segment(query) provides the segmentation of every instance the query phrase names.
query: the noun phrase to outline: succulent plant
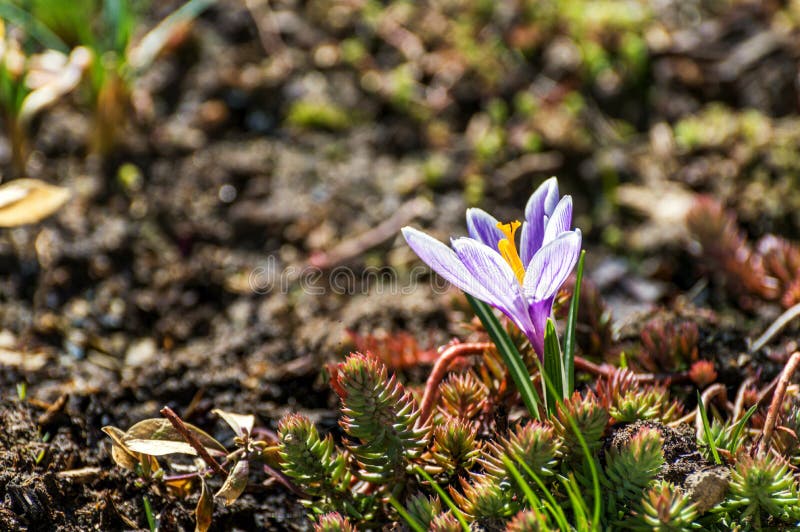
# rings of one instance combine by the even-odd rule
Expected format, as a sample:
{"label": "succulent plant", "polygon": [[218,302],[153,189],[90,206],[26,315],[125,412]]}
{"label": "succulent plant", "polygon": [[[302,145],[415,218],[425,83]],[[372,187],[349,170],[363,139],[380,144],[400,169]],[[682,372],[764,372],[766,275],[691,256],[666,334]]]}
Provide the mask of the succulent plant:
{"label": "succulent plant", "polygon": [[760,455],[753,457],[745,456],[740,458],[732,472],[730,488],[730,496],[725,506],[729,509],[738,509],[738,520],[750,522],[754,528],[764,528],[767,516],[786,522],[796,522],[800,517],[800,503],[797,482],[786,461],[767,455]]}
{"label": "succulent plant", "polygon": [[695,506],[686,494],[673,484],[665,481],[656,481],[653,486],[646,490],[641,507],[636,516],[625,523],[630,529],[648,531],[657,530],[665,532],[686,532],[699,528],[699,524],[694,521],[698,513]]}
{"label": "succulent plant", "polygon": [[506,528],[506,532],[550,532],[558,529],[548,526],[548,519],[546,515],[535,509],[520,511],[508,524]]}
{"label": "succulent plant", "polygon": [[763,257],[754,251],[744,235],[737,226],[736,218],[717,201],[709,197],[699,197],[687,216],[688,229],[695,240],[694,252],[701,257],[717,280],[721,282],[740,306],[748,309],[753,307],[752,298],[773,299],[777,296],[777,285],[774,278],[768,275],[764,263]]}
{"label": "succulent plant", "polygon": [[602,439],[610,419],[607,409],[602,406],[594,393],[590,391],[583,395],[576,391],[572,397],[558,405],[556,415],[553,419],[555,432],[562,442],[560,452],[565,463],[583,463],[584,455],[578,435],[573,428],[573,423],[588,446],[590,453],[596,452],[603,444]]}
{"label": "succulent plant", "polygon": [[697,324],[689,321],[675,322],[657,318],[646,323],[641,333],[641,339],[643,348],[637,359],[644,369],[651,372],[668,373],[688,369],[692,363],[698,360],[698,345],[699,333]]}
{"label": "succulent plant", "polygon": [[442,470],[446,475],[450,476],[467,471],[472,467],[482,452],[481,446],[477,439],[477,427],[453,418],[445,420],[442,424],[435,427],[433,433],[433,443],[431,447],[431,455],[435,463],[439,465]]}
{"label": "succulent plant", "polygon": [[495,478],[484,475],[477,475],[470,481],[461,478],[461,490],[452,489],[451,493],[454,501],[465,514],[474,519],[493,519],[506,518],[514,514],[518,509],[518,505],[514,500],[510,491],[504,488]]}
{"label": "succulent plant", "polygon": [[503,462],[502,457],[507,457],[515,464],[522,464],[541,477],[546,477],[554,475],[560,446],[560,441],[556,436],[552,426],[536,422],[531,422],[518,426],[507,436],[489,445],[491,450],[484,460],[485,470],[499,480],[511,480],[511,474]]}
{"label": "succulent plant", "polygon": [[315,532],[354,532],[356,530],[346,517],[334,512],[322,515],[321,515],[314,527]]}
{"label": "succulent plant", "polygon": [[283,472],[296,481],[313,500],[306,502],[321,511],[329,511],[341,508],[349,497],[349,490],[352,478],[346,456],[338,451],[331,436],[321,438],[314,424],[306,417],[299,414],[290,414],[282,419],[278,428],[280,447],[279,453]]}
{"label": "succulent plant", "polygon": [[418,459],[426,447],[431,426],[419,424],[419,409],[412,395],[399,383],[394,375],[389,376],[387,368],[375,357],[354,352],[344,363],[337,365],[334,377],[334,388],[340,396],[342,416],[340,423],[346,434],[351,438],[347,446],[359,464],[356,474],[360,479],[376,484],[387,485],[396,490],[396,482],[403,477],[411,461]]}
{"label": "succulent plant", "polygon": [[444,415],[467,421],[475,418],[481,413],[489,393],[488,389],[472,372],[460,373],[462,374],[453,373],[440,385],[440,403],[439,410]]}
{"label": "succulent plant", "polygon": [[664,462],[662,447],[663,440],[661,434],[655,429],[643,427],[623,446],[619,448],[613,447],[607,452],[606,481],[608,508],[610,514],[621,517],[624,508],[635,510],[639,508],[644,490],[655,478]]}

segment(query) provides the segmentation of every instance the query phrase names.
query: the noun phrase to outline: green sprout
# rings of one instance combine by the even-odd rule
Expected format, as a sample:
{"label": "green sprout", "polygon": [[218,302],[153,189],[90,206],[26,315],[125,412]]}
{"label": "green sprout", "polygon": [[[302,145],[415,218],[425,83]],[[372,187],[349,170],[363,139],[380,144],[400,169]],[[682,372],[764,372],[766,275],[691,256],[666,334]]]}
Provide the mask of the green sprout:
{"label": "green sprout", "polygon": [[6,24],[0,18],[0,121],[4,126],[11,146],[12,168],[17,175],[23,174],[30,150],[30,139],[32,123],[37,114],[77,87],[91,63],[91,55],[86,47],[77,47],[67,54],[56,50],[49,50],[38,53],[28,53],[25,46],[10,32],[6,32]]}
{"label": "green sprout", "polygon": [[181,29],[213,4],[215,0],[190,0],[137,40],[133,38],[141,24],[137,3],[130,0],[78,0],[67,2],[60,0],[12,0],[11,7],[0,11],[0,17],[8,18],[11,22],[23,23],[22,28],[50,48],[64,52],[75,46],[88,50],[92,58],[88,74],[89,80],[87,94],[95,122],[90,141],[91,151],[104,155],[116,146],[133,110],[132,98],[136,82]]}

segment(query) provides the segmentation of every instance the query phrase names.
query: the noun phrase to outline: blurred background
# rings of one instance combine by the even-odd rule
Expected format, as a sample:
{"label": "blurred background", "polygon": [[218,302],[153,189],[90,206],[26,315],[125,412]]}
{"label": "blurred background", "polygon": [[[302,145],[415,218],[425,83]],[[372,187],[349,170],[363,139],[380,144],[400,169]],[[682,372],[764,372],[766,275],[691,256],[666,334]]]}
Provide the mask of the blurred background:
{"label": "blurred background", "polygon": [[[365,271],[390,271],[402,285],[419,263],[398,233],[403,225],[422,227],[442,240],[465,232],[464,208],[479,205],[504,220],[519,219],[530,191],[552,174],[575,200],[576,225],[584,231],[588,277],[619,331],[635,312],[689,302],[729,310],[736,321],[764,323],[800,299],[800,252],[789,252],[800,231],[800,1],[658,0],[465,1],[283,0],[126,1],[122,0],[4,0],[0,5],[0,171],[5,186],[18,180],[17,192],[0,194],[0,214],[25,196],[39,198],[19,209],[36,218],[43,201],[57,204],[47,221],[0,230],[0,388],[10,394],[21,385],[47,407],[66,395],[65,420],[52,430],[64,451],[51,459],[81,465],[108,463],[99,428],[108,423],[125,427],[169,403],[201,426],[213,407],[252,412],[268,427],[287,410],[302,409],[333,426],[336,413],[320,368],[355,347],[403,346],[413,352],[410,361],[394,361],[397,368],[426,362],[425,353],[463,331],[469,316],[458,293],[433,289],[424,275],[417,289],[403,293],[360,281]],[[262,501],[230,510],[229,522],[245,522],[287,502]],[[356,290],[331,290],[331,279],[345,267],[355,274]],[[113,518],[86,510],[85,523],[114,524]],[[593,337],[581,349],[601,353],[604,337]],[[62,188],[71,194],[66,202],[50,198]],[[91,505],[93,496],[81,491],[78,504]]]}

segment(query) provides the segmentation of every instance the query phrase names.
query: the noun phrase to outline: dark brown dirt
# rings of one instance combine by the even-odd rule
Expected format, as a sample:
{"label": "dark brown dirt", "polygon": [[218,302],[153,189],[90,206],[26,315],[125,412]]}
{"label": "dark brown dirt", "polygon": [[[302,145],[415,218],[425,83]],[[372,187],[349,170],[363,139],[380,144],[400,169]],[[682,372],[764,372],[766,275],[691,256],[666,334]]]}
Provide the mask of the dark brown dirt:
{"label": "dark brown dirt", "polygon": [[679,486],[683,486],[685,479],[693,473],[713,466],[699,453],[694,429],[688,425],[682,425],[676,428],[672,428],[657,422],[641,420],[631,423],[613,426],[609,434],[606,438],[605,449],[621,448],[637,433],[643,428],[648,428],[656,430],[660,433],[663,439],[662,448],[665,462],[658,477],[673,483]]}
{"label": "dark brown dirt", "polygon": [[[425,282],[410,294],[362,289],[350,294],[314,291],[331,285],[332,271],[308,278],[299,273],[317,256],[378,226],[415,196],[431,202],[413,221],[442,239],[463,231],[464,206],[476,202],[506,220],[519,217],[532,185],[556,173],[564,191],[573,194],[589,252],[587,270],[616,316],[636,325],[656,305],[672,305],[702,279],[682,237],[634,244],[633,235],[654,223],[613,203],[616,185],[673,181],[694,192],[714,192],[744,213],[745,228],[754,235],[773,229],[800,236],[796,188],[790,178],[794,151],[742,158],[756,149],[740,139],[691,150],[672,147],[663,154],[650,144],[655,125],[674,122],[719,99],[736,110],[745,105],[761,110],[774,128],[795,131],[797,47],[789,37],[731,79],[719,73],[732,51],[769,26],[770,6],[752,6],[689,23],[671,48],[655,54],[643,84],[612,94],[536,54],[524,68],[488,91],[473,71],[455,86],[452,106],[438,116],[445,131],[438,138],[424,121],[361,86],[363,73],[343,64],[326,69],[313,61],[318,46],[364,30],[329,26],[323,2],[273,2],[294,67],[276,75],[252,16],[241,2],[224,0],[199,20],[184,48],[158,62],[143,80],[144,92],[152,94],[154,106],[130,132],[120,150],[102,162],[88,154],[83,135],[92,127],[89,118],[67,102],[37,121],[34,152],[26,175],[69,186],[75,196],[57,216],[39,225],[0,232],[0,496],[0,530],[114,530],[146,527],[142,498],[147,496],[164,531],[193,529],[196,494],[181,500],[143,483],[112,464],[103,425],[125,428],[167,406],[226,442],[231,435],[210,413],[213,407],[256,415],[258,426],[272,428],[286,411],[303,410],[324,428],[335,427],[335,400],[322,378],[322,367],[353,347],[345,332],[404,331],[435,346],[464,331],[460,324],[469,317],[453,304],[453,292],[438,296]],[[579,120],[587,139],[573,143],[573,122],[560,135],[539,131],[545,145],[533,160],[510,148],[485,162],[469,154],[468,122],[496,98],[512,107],[516,91],[538,92],[550,86],[543,102],[557,102],[576,86],[585,104]],[[720,379],[734,390],[746,374],[760,372],[767,381],[778,367],[741,359],[747,337],[755,337],[778,312],[770,303],[744,315],[720,304],[711,288],[699,290],[693,303],[713,306],[723,322],[701,321],[701,356],[719,361]],[[305,511],[287,491],[255,471],[248,492],[231,507],[215,507],[213,530],[306,529]],[[349,112],[357,110],[367,118],[340,131],[286,126],[287,105],[306,92],[321,92]],[[359,274],[374,266],[390,266],[403,278],[418,262],[396,233],[343,262]],[[706,467],[689,432],[656,426],[665,437],[666,479],[681,483],[692,472]],[[391,70],[403,59],[394,47],[373,37],[367,48],[378,60],[371,68]],[[448,165],[435,180],[426,178],[426,162],[444,156]],[[607,441],[619,444],[635,431],[636,424],[617,427]],[[669,4],[661,17],[680,25],[681,7]],[[263,275],[271,268],[289,274],[267,286]],[[27,383],[28,401],[16,400],[14,389]],[[47,408],[66,396],[62,409],[41,419]],[[614,129],[621,119],[629,120],[630,136]],[[605,350],[612,334],[608,328],[598,342]],[[511,33],[503,21],[497,21],[496,34]],[[785,334],[771,349],[779,351],[788,345]]]}

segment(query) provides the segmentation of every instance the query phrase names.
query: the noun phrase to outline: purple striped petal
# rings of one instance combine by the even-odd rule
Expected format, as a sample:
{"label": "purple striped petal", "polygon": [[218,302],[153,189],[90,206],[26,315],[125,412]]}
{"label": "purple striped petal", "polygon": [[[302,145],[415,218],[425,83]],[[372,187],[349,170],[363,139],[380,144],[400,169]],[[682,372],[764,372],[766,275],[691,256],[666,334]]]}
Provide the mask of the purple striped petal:
{"label": "purple striped petal", "polygon": [[454,251],[441,242],[422,232],[411,227],[403,227],[402,232],[408,244],[421,260],[443,278],[460,289],[480,299],[493,304],[494,296],[480,283],[476,281],[471,271],[463,264]]}
{"label": "purple striped petal", "polygon": [[484,289],[493,295],[492,301],[486,301],[499,307],[513,307],[517,299],[521,299],[521,287],[511,267],[498,252],[475,240],[468,238],[457,238],[452,240],[452,245],[456,254],[463,264],[472,275],[475,281],[481,285]]}
{"label": "purple striped petal", "polygon": [[469,236],[474,239],[479,241],[495,250],[498,249],[498,243],[504,236],[497,226],[498,220],[483,210],[478,208],[469,208],[466,213],[467,225]]}
{"label": "purple striped petal", "polygon": [[521,229],[520,256],[523,263],[527,265],[531,260],[536,252],[542,245],[544,237],[545,227],[544,217],[553,212],[558,202],[559,191],[557,178],[553,177],[542,183],[533,193],[529,199],[525,209],[525,221]]}
{"label": "purple striped petal", "polygon": [[559,190],[557,178],[551,177],[542,183],[532,194],[526,206],[525,213],[526,220],[537,220],[546,215],[550,215],[555,208],[559,200]]}
{"label": "purple striped petal", "polygon": [[504,312],[527,336],[533,335],[534,329],[527,303],[522,293],[521,287],[512,269],[501,256],[498,252],[479,242],[468,238],[453,239],[452,245],[457,255],[469,271],[474,275],[476,282],[481,283],[486,290],[491,293],[491,297],[483,300]]}
{"label": "purple striped petal", "polygon": [[533,334],[526,334],[535,350],[539,355],[540,360],[543,359],[544,351],[544,339],[547,320],[551,315],[554,298],[550,298],[543,301],[531,301],[529,304],[529,313],[534,329]]}
{"label": "purple striped petal", "polygon": [[572,213],[573,209],[571,196],[564,196],[558,204],[551,215],[547,220],[544,232],[543,245],[552,241],[562,233],[570,230],[572,221]]}
{"label": "purple striped petal", "polygon": [[533,224],[526,221],[522,225],[520,231],[520,242],[519,253],[523,265],[527,265],[530,261],[535,253],[539,248],[543,239],[543,230],[544,224]]}
{"label": "purple striped petal", "polygon": [[542,245],[542,238],[544,238],[544,232],[541,225],[532,224],[525,221],[519,231],[519,257],[526,266],[529,263],[537,249]]}
{"label": "purple striped petal", "polygon": [[524,281],[524,292],[526,297],[534,301],[543,301],[553,297],[572,271],[579,257],[581,245],[581,233],[578,229],[574,231],[564,232],[549,243],[544,245],[535,255],[527,269]]}

